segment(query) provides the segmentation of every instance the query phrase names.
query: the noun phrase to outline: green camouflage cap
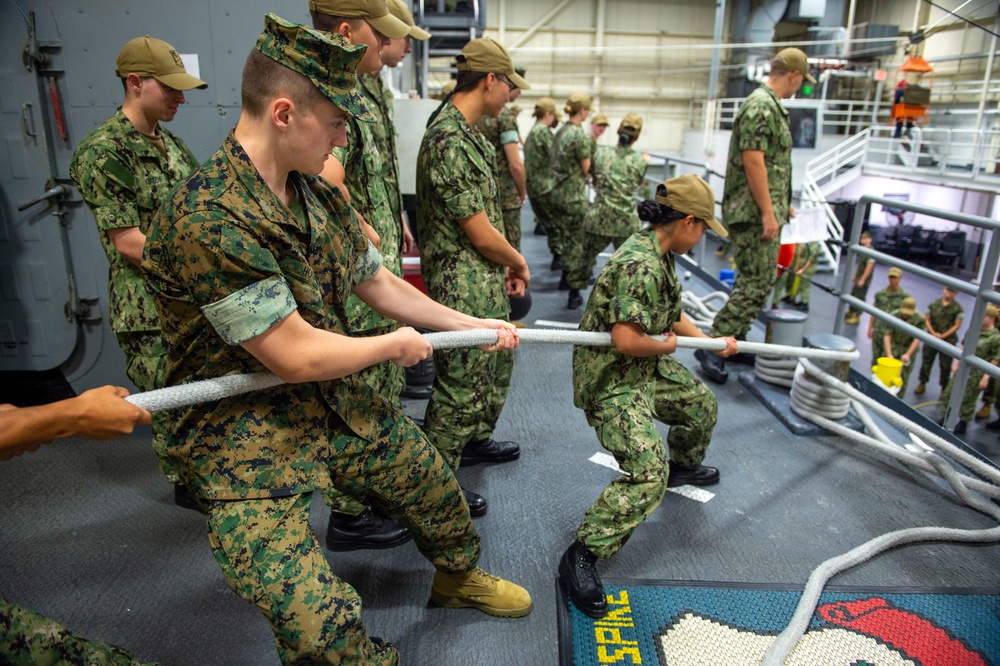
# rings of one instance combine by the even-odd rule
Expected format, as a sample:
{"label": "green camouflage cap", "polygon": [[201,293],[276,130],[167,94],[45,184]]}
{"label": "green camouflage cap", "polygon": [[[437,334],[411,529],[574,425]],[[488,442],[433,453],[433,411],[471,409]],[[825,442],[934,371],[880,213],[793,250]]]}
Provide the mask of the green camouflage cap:
{"label": "green camouflage cap", "polygon": [[340,35],[321,32],[306,26],[288,22],[269,12],[265,18],[265,28],[259,37],[255,48],[264,55],[278,63],[310,79],[320,92],[335,105],[361,121],[373,122],[375,118],[359,93],[355,92],[356,70],[367,49],[366,45],[352,45]]}

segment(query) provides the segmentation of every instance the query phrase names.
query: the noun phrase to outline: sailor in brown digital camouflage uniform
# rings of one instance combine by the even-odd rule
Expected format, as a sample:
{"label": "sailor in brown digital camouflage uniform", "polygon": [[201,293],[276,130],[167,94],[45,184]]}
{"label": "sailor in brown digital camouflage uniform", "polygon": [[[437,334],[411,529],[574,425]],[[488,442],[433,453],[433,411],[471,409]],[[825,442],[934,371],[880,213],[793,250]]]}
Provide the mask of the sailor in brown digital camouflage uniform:
{"label": "sailor in brown digital camouflage uniform", "polygon": [[479,541],[460,488],[447,464],[408,417],[354,374],[360,369],[387,360],[405,367],[430,356],[428,340],[406,325],[384,335],[348,336],[346,302],[352,292],[389,317],[434,330],[495,329],[499,341],[483,350],[513,350],[517,329],[504,321],[471,317],[434,302],[387,270],[340,190],[318,176],[333,147],[345,145],[348,115],[370,122],[369,108],[355,91],[355,71],[366,50],[337,35],[286,22],[270,13],[243,70],[241,119],[220,149],[188,180],[179,185],[154,219],[142,267],[153,292],[170,356],[167,385],[269,370],[287,383],[172,411],[168,451],[206,509],[209,544],[230,588],[260,609],[272,628],[282,663],[397,664],[399,656],[391,644],[369,637],[361,618],[361,601],[356,591],[334,574],[308,520],[312,491],[332,485],[407,526],[419,550],[435,567],[430,593],[432,606],[475,609],[504,618],[529,614],[532,603],[526,590],[478,569]]}

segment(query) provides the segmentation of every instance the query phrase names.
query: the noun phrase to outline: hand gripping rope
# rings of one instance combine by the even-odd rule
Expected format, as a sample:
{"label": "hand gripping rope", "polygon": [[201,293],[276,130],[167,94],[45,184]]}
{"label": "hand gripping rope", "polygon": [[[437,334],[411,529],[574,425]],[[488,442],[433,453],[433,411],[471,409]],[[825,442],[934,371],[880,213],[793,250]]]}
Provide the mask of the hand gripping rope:
{"label": "hand gripping rope", "polygon": [[[129,396],[128,401],[151,412],[166,410],[219,399],[284,383],[280,378],[270,373],[255,373],[244,375],[232,375],[154,390]],[[585,346],[611,346],[610,333],[532,329],[519,329],[518,333],[521,343],[567,344]],[[858,351],[847,352],[813,349],[782,345],[774,345],[741,341],[737,344],[742,352],[825,360],[853,360],[859,357]],[[433,349],[451,349],[494,344],[499,340],[495,329],[472,329],[474,330],[431,333],[424,334]],[[720,350],[726,348],[723,340],[679,337],[676,344],[680,348]]]}
{"label": "hand gripping rope", "polygon": [[[824,372],[808,360],[849,361],[859,358],[858,351],[837,351],[739,341],[738,346],[740,352],[758,354],[780,364],[773,377],[761,378],[793,387],[792,411],[831,432],[867,446],[875,452],[895,458],[914,473],[931,473],[943,478],[966,505],[1000,522],[1000,506],[971,494],[975,492],[1000,501],[1000,471],[982,461]],[[883,535],[823,563],[813,571],[788,626],[775,639],[762,661],[762,666],[779,666],[785,662],[807,629],[825,585],[834,576],[894,547],[917,542],[946,541],[977,543],[1000,542],[1000,526],[979,530],[966,530],[932,526],[905,529]],[[234,375],[130,395],[127,400],[150,411],[159,411],[223,398],[285,383],[270,372],[244,375]],[[570,344],[584,346],[611,346],[609,333],[534,329],[522,329],[517,332],[522,343]],[[916,454],[891,441],[876,425],[866,408],[934,446],[942,453],[982,478],[960,474],[946,457],[930,451]],[[497,343],[495,329],[473,330],[424,334],[433,349],[450,349]],[[838,407],[833,414],[816,406],[827,404],[834,395],[846,397],[871,435],[859,433],[828,418],[842,416]],[[717,350],[725,349],[725,341],[714,339],[678,337],[678,348]],[[801,359],[790,382],[788,377],[792,372],[787,358]]]}

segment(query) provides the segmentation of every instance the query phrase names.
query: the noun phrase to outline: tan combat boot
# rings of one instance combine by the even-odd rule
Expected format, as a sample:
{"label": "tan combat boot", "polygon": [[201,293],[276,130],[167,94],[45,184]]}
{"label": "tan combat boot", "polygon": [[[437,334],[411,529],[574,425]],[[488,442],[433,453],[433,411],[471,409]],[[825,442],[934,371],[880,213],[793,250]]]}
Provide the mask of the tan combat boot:
{"label": "tan combat boot", "polygon": [[435,605],[446,608],[474,608],[493,616],[514,618],[526,616],[532,609],[532,603],[528,591],[513,583],[503,580],[477,568],[466,574],[449,574],[435,571],[432,585],[431,602]]}
{"label": "tan combat boot", "polygon": [[926,387],[924,382],[920,382],[916,387],[914,390],[914,394],[917,395],[921,395],[925,393]]}
{"label": "tan combat boot", "polygon": [[990,418],[992,405],[988,404],[984,404],[980,410],[975,414],[975,420],[984,420]]}

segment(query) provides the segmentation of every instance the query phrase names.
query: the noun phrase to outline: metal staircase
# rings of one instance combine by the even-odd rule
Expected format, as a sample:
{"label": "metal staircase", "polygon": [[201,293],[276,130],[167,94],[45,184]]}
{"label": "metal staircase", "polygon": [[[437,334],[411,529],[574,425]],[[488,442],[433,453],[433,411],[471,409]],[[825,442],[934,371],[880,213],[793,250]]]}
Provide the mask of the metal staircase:
{"label": "metal staircase", "polygon": [[[831,239],[843,238],[843,227],[829,202],[829,197],[849,183],[862,175],[875,175],[909,180],[929,184],[1000,193],[1000,130],[983,131],[929,128],[914,128],[913,137],[893,138],[893,128],[869,127],[808,162],[803,181],[801,197],[803,208],[820,206]],[[836,243],[824,243],[826,262],[835,274],[839,266],[841,247]]]}
{"label": "metal staircase", "polygon": [[[486,0],[417,0],[415,10],[417,24],[426,28],[433,36],[425,42],[414,41],[415,57],[418,64],[418,75],[417,87],[422,97],[427,97],[433,73],[456,72],[452,58],[457,56],[466,43],[483,35],[486,26]],[[432,59],[448,58],[448,65],[436,64],[432,65]]]}

